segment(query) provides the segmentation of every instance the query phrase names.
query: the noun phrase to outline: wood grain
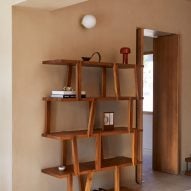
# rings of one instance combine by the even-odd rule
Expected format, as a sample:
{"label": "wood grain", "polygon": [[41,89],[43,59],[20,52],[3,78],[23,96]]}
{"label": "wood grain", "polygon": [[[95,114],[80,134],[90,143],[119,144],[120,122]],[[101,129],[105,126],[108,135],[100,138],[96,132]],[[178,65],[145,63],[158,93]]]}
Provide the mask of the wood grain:
{"label": "wood grain", "polygon": [[154,170],[175,174],[178,174],[180,170],[180,156],[180,148],[179,121],[179,35],[167,35],[169,36],[160,37],[154,40],[154,87],[153,124],[153,166]]}
{"label": "wood grain", "polygon": [[91,191],[92,182],[93,180],[93,172],[89,173],[88,173],[85,187],[85,191]]}
{"label": "wood grain", "polygon": [[[79,63],[83,64],[82,65],[82,66],[89,67],[94,67],[109,68],[113,68],[114,63],[108,62],[93,62],[77,60],[69,60],[61,59],[57,59],[55,60],[51,60],[43,61],[42,64],[53,65],[65,65],[69,66],[67,65],[75,66]],[[128,68],[132,68],[136,67],[135,64],[129,64],[115,63],[119,66],[118,67],[123,69]],[[143,68],[143,65],[142,66]]]}
{"label": "wood grain", "polygon": [[[92,97],[82,98],[79,100],[75,98],[57,98],[47,97],[43,97],[44,102],[45,101],[58,102],[70,102],[85,101],[94,101],[92,100],[101,101],[113,101],[117,100],[116,97],[110,96],[106,96],[108,97]],[[134,96],[121,96],[117,99],[123,101],[131,99],[135,100],[139,100],[137,99],[141,100],[144,98],[142,97],[138,98]]]}
{"label": "wood grain", "polygon": [[68,175],[67,178],[67,191],[73,191],[73,176],[72,175]]}
{"label": "wood grain", "polygon": [[[143,71],[141,66],[143,65],[144,43],[144,29],[138,28],[136,32],[136,57],[137,71],[137,75],[138,93],[139,93],[138,98],[143,97]],[[143,129],[143,102],[141,99],[137,99],[136,104],[136,128],[140,130]],[[138,161],[142,161],[143,155],[142,157],[143,151],[143,138],[142,133],[139,133],[139,134],[137,142],[137,159]],[[138,184],[142,184],[142,181],[143,177],[142,178],[143,171],[142,167],[143,168],[142,164],[138,164],[136,167],[136,181]]]}
{"label": "wood grain", "polygon": [[[88,136],[88,131],[86,130],[77,130],[75,131],[68,131],[54,132],[47,134],[43,133],[42,136],[48,138],[59,140],[72,140],[75,135],[78,138],[87,138]],[[126,134],[133,133],[133,130],[129,131],[128,129],[130,128],[126,127],[114,127],[114,129],[108,130],[98,129],[94,129],[92,134],[91,135],[92,137],[96,137],[99,133],[102,136],[118,135],[122,134]]]}
{"label": "wood grain", "polygon": [[114,84],[114,89],[117,100],[120,96],[120,87],[119,76],[118,65],[116,64],[113,65],[113,70]]}
{"label": "wood grain", "polygon": [[134,167],[137,163],[137,149],[138,135],[138,130],[136,129],[134,129],[133,137],[132,144],[132,163]]}
{"label": "wood grain", "polygon": [[120,191],[120,171],[119,167],[116,166],[115,168],[114,175],[115,179],[114,183],[115,187],[114,191]]}
{"label": "wood grain", "polygon": [[72,142],[72,155],[73,159],[74,171],[75,175],[78,175],[80,170],[79,167],[78,153],[77,142],[76,137],[73,137]]}
{"label": "wood grain", "polygon": [[96,170],[99,170],[101,167],[101,163],[102,155],[101,157],[102,153],[102,143],[101,136],[99,133],[96,137]]}
{"label": "wood grain", "polygon": [[88,137],[89,137],[93,134],[94,126],[95,117],[96,107],[96,103],[94,99],[91,103],[90,108],[89,114],[88,127]]}
{"label": "wood grain", "polygon": [[84,191],[85,189],[85,185],[83,177],[83,175],[79,175],[78,178],[79,185],[79,189],[80,191]]}
{"label": "wood grain", "polygon": [[142,96],[141,94],[140,96],[139,90],[140,92],[139,87],[138,81],[140,77],[139,75],[138,77],[138,70],[142,70],[142,68],[141,67],[138,67],[134,68],[134,75],[135,83],[135,87],[136,97],[138,97],[138,98]]}
{"label": "wood grain", "polygon": [[134,110],[133,112],[134,107],[133,103],[133,99],[130,99],[128,102],[128,131],[131,132],[133,127],[134,115]]}
{"label": "wood grain", "polygon": [[[101,168],[98,170],[95,169],[95,161],[84,162],[79,164],[80,172],[79,170],[79,175],[82,175],[87,174],[90,172],[104,171],[108,170],[112,170],[117,166],[121,167],[132,166],[132,158],[124,157],[125,156],[120,156],[118,157],[111,158],[105,159],[103,159]],[[66,178],[68,175],[69,174],[76,175],[76,173],[74,171],[74,165],[66,165],[66,170],[64,171],[60,171],[59,172],[58,167],[54,167],[43,169],[42,168],[42,172],[51,176],[62,179],[62,178]],[[138,164],[140,164],[143,162],[138,161]]]}
{"label": "wood grain", "polygon": [[65,140],[63,141],[62,142],[62,165],[66,165],[67,161],[67,141]]}

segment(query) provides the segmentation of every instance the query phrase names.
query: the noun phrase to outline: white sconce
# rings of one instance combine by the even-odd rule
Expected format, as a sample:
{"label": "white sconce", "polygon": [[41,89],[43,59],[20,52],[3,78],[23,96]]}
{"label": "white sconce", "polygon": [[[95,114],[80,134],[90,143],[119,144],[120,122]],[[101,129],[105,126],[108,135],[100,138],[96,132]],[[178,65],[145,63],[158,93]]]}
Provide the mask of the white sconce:
{"label": "white sconce", "polygon": [[83,16],[81,23],[83,26],[84,27],[88,29],[90,29],[96,26],[96,17],[93,15],[88,14],[88,15]]}

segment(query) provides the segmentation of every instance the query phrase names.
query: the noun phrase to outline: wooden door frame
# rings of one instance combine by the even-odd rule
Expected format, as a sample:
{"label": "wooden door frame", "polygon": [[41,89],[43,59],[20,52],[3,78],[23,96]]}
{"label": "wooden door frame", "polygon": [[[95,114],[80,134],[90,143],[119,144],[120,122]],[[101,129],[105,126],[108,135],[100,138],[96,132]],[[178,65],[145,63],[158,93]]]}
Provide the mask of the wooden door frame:
{"label": "wooden door frame", "polygon": [[[179,168],[179,172],[180,174],[181,155],[181,129],[180,122],[181,118],[180,113],[180,98],[181,80],[181,76],[180,57],[180,43],[179,43],[179,47],[178,64],[178,89],[178,122],[179,140],[178,138],[179,144],[178,142],[179,147],[178,152],[179,150],[178,156],[179,154],[179,159],[178,164]],[[144,29],[147,29],[145,28],[137,28],[136,33],[136,64],[138,65],[143,64],[144,46]],[[136,106],[136,128],[143,129],[143,104],[141,101],[137,101]],[[137,148],[138,160],[142,161],[143,163],[143,136],[144,135],[140,134],[138,140]],[[143,164],[136,166],[136,182],[139,184],[141,184],[143,179],[142,174]],[[139,92],[140,96],[143,96],[143,71],[138,71],[138,76]],[[180,42],[180,36],[179,34],[175,34],[179,36],[179,42]]]}
{"label": "wooden door frame", "polygon": [[[136,67],[138,68],[137,75],[139,98],[136,103],[136,128],[139,129],[143,129],[143,99],[139,99],[142,97],[143,97],[143,69],[140,67]],[[138,161],[141,161],[141,164],[136,165],[136,181],[138,184],[142,184],[143,178],[142,179],[143,169],[143,163],[142,165],[143,159],[143,132],[139,131],[140,133],[138,134],[137,153],[137,157]],[[144,44],[144,29],[138,28],[137,27],[136,34],[136,65],[138,66],[143,65]]]}

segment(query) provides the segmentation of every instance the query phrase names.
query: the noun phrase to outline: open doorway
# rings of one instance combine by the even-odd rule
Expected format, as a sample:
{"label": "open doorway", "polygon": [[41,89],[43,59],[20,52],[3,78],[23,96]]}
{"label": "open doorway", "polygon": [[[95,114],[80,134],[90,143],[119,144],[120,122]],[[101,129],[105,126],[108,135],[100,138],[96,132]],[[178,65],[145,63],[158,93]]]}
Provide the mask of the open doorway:
{"label": "open doorway", "polygon": [[[144,177],[151,175],[153,170],[160,172],[175,174],[179,174],[180,155],[179,140],[179,69],[179,35],[147,29],[138,29],[137,36],[137,58],[138,64],[144,64],[144,69],[142,75],[144,80],[139,82],[143,84],[143,90],[142,92],[144,99],[142,106],[143,118],[143,144],[140,146],[142,150],[144,165],[143,171]],[[140,169],[137,169],[137,174],[141,177]],[[142,178],[138,177],[139,181]]]}
{"label": "open doorway", "polygon": [[143,159],[144,163],[143,168],[144,176],[148,176],[148,175],[152,169],[152,162],[153,142],[153,37],[147,36],[144,35],[144,46],[143,63],[144,67],[143,72],[143,98],[144,96],[143,105],[143,130],[144,128],[143,135]]}

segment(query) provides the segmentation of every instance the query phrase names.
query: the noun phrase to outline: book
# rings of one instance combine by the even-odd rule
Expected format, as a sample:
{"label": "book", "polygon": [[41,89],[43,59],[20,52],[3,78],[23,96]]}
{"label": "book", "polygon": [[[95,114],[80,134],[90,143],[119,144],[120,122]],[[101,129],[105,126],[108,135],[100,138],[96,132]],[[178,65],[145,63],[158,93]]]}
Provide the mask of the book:
{"label": "book", "polygon": [[63,91],[65,90],[61,91],[57,90],[53,90],[52,93],[53,96],[54,94],[57,95],[75,95],[76,93],[76,91]]}
{"label": "book", "polygon": [[[50,95],[50,97],[55,98],[76,98],[76,95],[67,95],[57,94],[54,94]],[[81,98],[86,98],[86,95],[85,94],[81,94]]]}
{"label": "book", "polygon": [[[62,90],[64,91],[54,90],[52,91],[52,95],[76,95],[76,91],[66,91]],[[83,95],[86,95],[86,92],[85,91],[81,91],[82,96]]]}
{"label": "book", "polygon": [[63,95],[61,94],[53,94],[51,95],[50,96],[50,97],[57,98],[63,98]]}

